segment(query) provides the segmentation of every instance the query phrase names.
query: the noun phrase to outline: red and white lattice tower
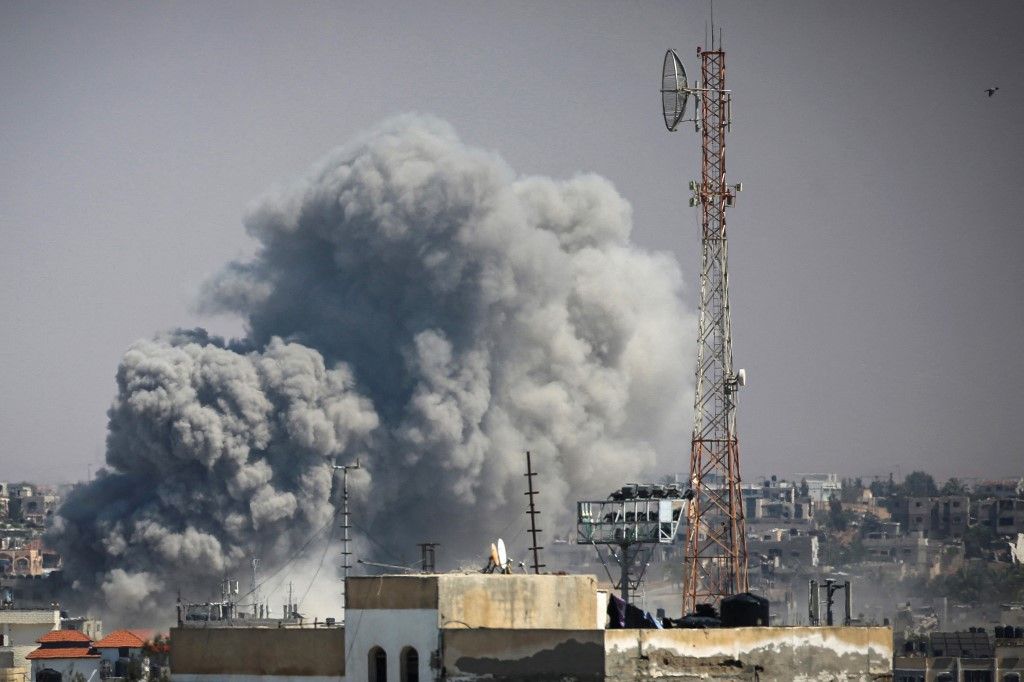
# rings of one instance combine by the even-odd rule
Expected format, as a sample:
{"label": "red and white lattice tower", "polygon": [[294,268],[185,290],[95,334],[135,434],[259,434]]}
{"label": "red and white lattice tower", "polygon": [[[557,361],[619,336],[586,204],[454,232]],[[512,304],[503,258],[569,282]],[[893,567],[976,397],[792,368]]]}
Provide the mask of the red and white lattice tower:
{"label": "red and white lattice tower", "polygon": [[[693,612],[697,604],[719,605],[721,598],[748,590],[746,541],[735,409],[738,388],[745,384],[745,371],[734,371],[728,286],[726,209],[732,205],[741,186],[726,184],[726,134],[731,122],[731,94],[726,88],[725,52],[712,41],[712,50],[697,51],[701,61],[701,81],[690,88],[677,55],[671,50],[666,54],[662,91],[666,122],[671,131],[683,119],[687,97],[694,94],[700,112],[693,119],[701,133],[701,181],[690,183],[693,196],[689,203],[701,210],[702,258],[699,293],[699,317],[694,420],[690,461],[690,484],[694,493],[688,511],[683,588],[683,614]],[[669,97],[674,88],[675,100]]]}

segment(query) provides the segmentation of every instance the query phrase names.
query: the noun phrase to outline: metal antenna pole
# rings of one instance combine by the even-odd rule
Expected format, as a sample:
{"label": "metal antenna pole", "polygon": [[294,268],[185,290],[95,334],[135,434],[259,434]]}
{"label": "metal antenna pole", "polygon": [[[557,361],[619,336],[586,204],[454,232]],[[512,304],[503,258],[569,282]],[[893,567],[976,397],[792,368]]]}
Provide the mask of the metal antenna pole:
{"label": "metal antenna pole", "polygon": [[528,490],[525,494],[529,497],[529,507],[527,512],[530,517],[532,544],[531,548],[533,559],[533,570],[535,574],[540,574],[540,568],[546,566],[539,563],[538,551],[544,547],[538,546],[537,536],[540,531],[536,526],[536,515],[541,513],[535,509],[535,495],[540,491],[535,491],[533,487],[533,477],[537,475],[532,469],[531,452],[526,450],[527,472],[525,475],[528,480]]}
{"label": "metal antenna pole", "polygon": [[255,556],[251,558],[251,585],[253,618],[258,618],[258,606],[260,602],[259,597],[257,573],[260,560]]}
{"label": "metal antenna pole", "polygon": [[725,53],[720,49],[700,52],[702,67],[702,98],[700,110],[702,178],[691,202],[701,206],[702,242],[698,344],[695,391],[695,410],[690,463],[691,486],[696,493],[689,507],[684,574],[683,613],[692,612],[699,603],[718,605],[723,597],[748,590],[747,557],[735,417],[736,393],[746,375],[734,373],[728,287],[726,207],[732,205],[739,187],[726,186],[725,157],[725,136],[731,122],[731,96],[725,84]]}
{"label": "metal antenna pole", "polygon": [[333,469],[342,471],[343,479],[343,495],[342,528],[343,532],[342,541],[341,563],[342,575],[342,613],[344,619],[347,613],[347,584],[348,572],[351,567],[350,560],[351,553],[350,548],[350,522],[348,476],[350,470],[361,469],[360,463],[358,460],[353,464],[342,465],[332,464]]}

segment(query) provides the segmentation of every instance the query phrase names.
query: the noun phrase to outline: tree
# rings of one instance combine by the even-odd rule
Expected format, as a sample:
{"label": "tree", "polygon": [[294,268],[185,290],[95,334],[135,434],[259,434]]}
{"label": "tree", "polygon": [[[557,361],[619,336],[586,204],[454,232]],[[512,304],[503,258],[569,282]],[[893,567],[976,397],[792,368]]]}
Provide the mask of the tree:
{"label": "tree", "polygon": [[997,538],[996,534],[992,528],[979,524],[966,528],[963,536],[965,557],[970,558],[991,558],[989,549],[991,545]]}
{"label": "tree", "polygon": [[944,484],[940,490],[941,495],[968,495],[968,490],[966,484],[956,477],[952,477],[944,483]]}
{"label": "tree", "polygon": [[864,487],[861,478],[851,479],[844,478],[841,482],[841,502],[856,502],[859,500]]}
{"label": "tree", "polygon": [[933,477],[929,474],[923,471],[914,471],[906,476],[901,486],[901,491],[903,495],[910,497],[931,497],[938,495],[938,489]]}

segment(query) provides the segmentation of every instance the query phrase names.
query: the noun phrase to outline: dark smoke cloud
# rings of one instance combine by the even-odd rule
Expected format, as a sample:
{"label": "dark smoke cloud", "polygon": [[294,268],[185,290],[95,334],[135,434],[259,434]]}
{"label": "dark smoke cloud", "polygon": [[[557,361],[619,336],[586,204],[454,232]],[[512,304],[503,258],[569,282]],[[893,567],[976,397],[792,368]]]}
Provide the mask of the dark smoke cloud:
{"label": "dark smoke cloud", "polygon": [[160,605],[178,585],[208,585],[258,553],[266,566],[282,562],[335,514],[328,458],[361,459],[366,469],[354,479],[361,525],[380,544],[405,554],[415,541],[441,541],[449,557],[474,557],[494,533],[522,514],[523,450],[532,450],[542,471],[543,509],[553,532],[579,495],[597,495],[655,468],[658,448],[684,460],[689,422],[693,321],[679,302],[679,268],[668,255],[648,253],[630,243],[631,209],[606,179],[587,174],[563,182],[539,177],[518,178],[496,155],[464,146],[444,122],[402,116],[333,152],[299,183],[272,192],[250,212],[245,225],[260,247],[252,260],[231,263],[205,286],[203,310],[242,316],[246,337],[229,343],[200,331],[178,331],[131,347],[118,370],[118,395],[110,411],[107,461],[111,470],[76,494],[63,508],[56,534],[82,591],[101,590],[114,611],[138,611]]}

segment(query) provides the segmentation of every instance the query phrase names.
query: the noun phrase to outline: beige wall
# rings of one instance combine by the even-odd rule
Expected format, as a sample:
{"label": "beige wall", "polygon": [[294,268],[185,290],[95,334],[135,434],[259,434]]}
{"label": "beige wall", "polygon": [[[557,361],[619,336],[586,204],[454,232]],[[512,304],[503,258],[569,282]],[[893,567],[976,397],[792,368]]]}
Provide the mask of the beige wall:
{"label": "beige wall", "polygon": [[594,576],[475,574],[405,575],[349,578],[347,584],[347,601],[349,610],[386,610],[434,609],[438,611],[438,626],[444,628],[462,628],[579,629],[594,629],[598,621],[597,581]]}
{"label": "beige wall", "polygon": [[348,577],[346,584],[346,603],[348,609],[436,609],[438,598],[438,583],[436,575],[386,575],[370,577]]}
{"label": "beige wall", "polygon": [[302,676],[344,676],[345,641],[343,628],[304,629],[294,628],[172,628],[171,633],[171,674],[261,675]]}
{"label": "beige wall", "polygon": [[579,575],[500,575],[473,574],[469,575],[439,575],[439,620],[442,628],[457,628],[461,627],[576,630],[594,629],[597,622],[597,582],[595,576]]}

